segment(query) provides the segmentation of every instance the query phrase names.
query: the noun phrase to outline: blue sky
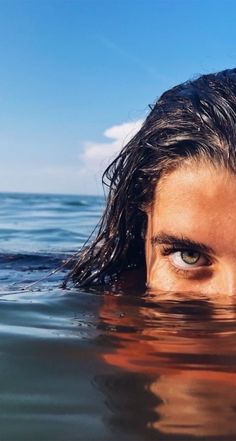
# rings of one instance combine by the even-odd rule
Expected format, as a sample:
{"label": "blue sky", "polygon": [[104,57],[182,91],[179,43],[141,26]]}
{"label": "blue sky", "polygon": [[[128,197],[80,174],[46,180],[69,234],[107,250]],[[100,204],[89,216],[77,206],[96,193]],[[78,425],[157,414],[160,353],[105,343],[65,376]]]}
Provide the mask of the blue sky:
{"label": "blue sky", "polygon": [[174,85],[194,76],[236,66],[236,2],[232,0],[75,0],[0,0],[0,149],[1,153],[0,170],[0,191],[12,191],[87,194],[101,194],[100,176],[104,167],[129,137],[140,125],[148,110],[148,104],[153,102],[162,92]]}

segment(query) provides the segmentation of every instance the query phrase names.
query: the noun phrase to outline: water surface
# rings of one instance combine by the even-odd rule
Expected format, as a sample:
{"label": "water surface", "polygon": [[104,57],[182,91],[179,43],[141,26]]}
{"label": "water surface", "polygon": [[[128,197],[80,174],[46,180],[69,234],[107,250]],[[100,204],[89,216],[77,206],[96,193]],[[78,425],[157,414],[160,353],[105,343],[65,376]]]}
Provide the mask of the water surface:
{"label": "water surface", "polygon": [[66,274],[66,268],[26,290],[22,289],[45,276],[56,267],[60,267],[73,252],[80,247],[96,225],[103,207],[103,199],[96,197],[40,195],[0,194],[0,281],[0,440],[7,441],[88,441],[97,440],[110,441],[181,440],[236,440],[236,351],[235,298],[217,298],[213,301],[208,298],[177,294],[173,296],[160,293],[87,293],[72,289],[64,290],[59,287]]}

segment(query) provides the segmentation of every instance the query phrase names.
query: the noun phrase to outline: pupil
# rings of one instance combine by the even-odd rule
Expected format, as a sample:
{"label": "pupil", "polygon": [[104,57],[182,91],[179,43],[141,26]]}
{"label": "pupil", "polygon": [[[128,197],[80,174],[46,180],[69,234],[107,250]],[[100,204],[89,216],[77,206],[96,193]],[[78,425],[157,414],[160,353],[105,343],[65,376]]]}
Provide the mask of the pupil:
{"label": "pupil", "polygon": [[181,253],[181,257],[184,262],[190,264],[194,264],[198,261],[200,256],[197,252],[186,251]]}

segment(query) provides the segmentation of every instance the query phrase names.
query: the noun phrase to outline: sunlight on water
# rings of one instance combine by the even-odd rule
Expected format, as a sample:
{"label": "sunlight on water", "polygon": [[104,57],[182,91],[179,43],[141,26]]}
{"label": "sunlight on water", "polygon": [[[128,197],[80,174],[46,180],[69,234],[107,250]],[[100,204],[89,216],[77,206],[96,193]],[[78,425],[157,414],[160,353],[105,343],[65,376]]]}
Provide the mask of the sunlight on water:
{"label": "sunlight on water", "polygon": [[7,441],[98,441],[132,441],[159,440],[163,441],[220,440],[236,440],[236,323],[236,299],[228,296],[212,299],[191,294],[151,292],[139,294],[134,292],[93,294],[72,289],[62,290],[59,285],[67,273],[64,267],[58,273],[25,291],[24,287],[40,279],[59,266],[79,247],[91,232],[98,220],[103,207],[103,198],[67,196],[1,194],[0,235],[1,239],[0,256],[0,304],[1,310],[0,339],[0,440]]}

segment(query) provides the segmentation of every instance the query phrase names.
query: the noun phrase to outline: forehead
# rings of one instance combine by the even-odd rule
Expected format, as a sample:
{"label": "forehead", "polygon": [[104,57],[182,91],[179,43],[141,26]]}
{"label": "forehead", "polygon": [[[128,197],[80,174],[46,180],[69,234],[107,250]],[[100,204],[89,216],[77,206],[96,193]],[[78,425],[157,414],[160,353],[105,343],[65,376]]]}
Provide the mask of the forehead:
{"label": "forehead", "polygon": [[226,231],[231,236],[230,240],[234,239],[236,245],[236,176],[222,168],[218,168],[207,163],[198,164],[194,164],[186,164],[162,178],[157,185],[150,216],[152,224],[154,230],[166,230],[170,233],[189,235],[193,239],[209,242],[210,239],[218,240],[220,238],[225,240]]}

